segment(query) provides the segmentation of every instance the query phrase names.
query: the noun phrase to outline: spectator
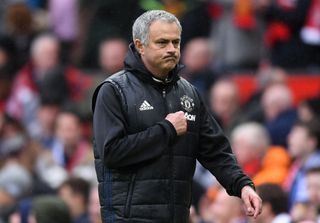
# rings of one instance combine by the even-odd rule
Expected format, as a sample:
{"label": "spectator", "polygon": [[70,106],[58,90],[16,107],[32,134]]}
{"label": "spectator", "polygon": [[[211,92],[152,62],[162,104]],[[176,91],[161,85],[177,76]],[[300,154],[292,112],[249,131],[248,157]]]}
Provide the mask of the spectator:
{"label": "spectator", "polygon": [[29,222],[32,223],[58,223],[56,222],[63,223],[71,223],[71,216],[68,207],[65,202],[61,199],[55,196],[40,196],[42,197],[35,198],[32,203],[32,210],[30,215],[29,216]]}
{"label": "spectator", "polygon": [[281,185],[284,181],[287,175],[290,164],[290,159],[288,154],[284,148],[270,145],[270,141],[268,133],[264,127],[257,123],[248,123],[244,123],[235,127],[231,134],[231,141],[234,152],[239,163],[243,169],[248,175],[252,177],[255,184],[260,185],[264,183],[273,183]]}
{"label": "spectator", "polygon": [[105,40],[101,42],[99,49],[99,63],[105,79],[108,75],[110,75],[117,72],[121,70],[124,66],[123,62],[127,52],[128,48],[128,44],[124,39],[120,38],[111,38]]}
{"label": "spectator", "polygon": [[120,1],[116,0],[110,0],[106,1],[102,0],[83,0],[81,3],[81,9],[83,9],[84,13],[90,12],[90,16],[89,14],[82,18],[91,18],[91,20],[85,22],[89,25],[83,28],[82,33],[83,37],[79,37],[82,39],[81,48],[83,45],[83,51],[78,53],[81,57],[80,61],[82,67],[91,68],[98,68],[98,53],[99,43],[104,39],[109,38],[115,36],[119,36],[123,37],[127,41],[131,41],[131,28],[133,20],[139,16],[143,11],[139,5],[139,1],[133,0]]}
{"label": "spectator", "polygon": [[70,178],[64,182],[59,188],[58,192],[60,197],[65,201],[69,208],[73,223],[89,223],[88,206],[89,199],[90,185],[88,182],[80,178]]}
{"label": "spectator", "polygon": [[239,96],[239,90],[236,84],[232,80],[228,79],[222,79],[215,82],[210,89],[209,100],[209,105],[210,109],[214,116],[225,131],[228,136],[232,128],[236,125],[239,114],[240,105]]}
{"label": "spectator", "polygon": [[317,120],[320,121],[320,98],[310,98],[303,101],[303,102],[299,104],[298,109],[298,114],[299,120],[303,121],[304,122],[309,122],[313,120]]}
{"label": "spectator", "polygon": [[27,153],[27,148],[28,142],[26,136],[20,133],[21,134],[7,135],[2,135],[0,141],[0,158],[5,160],[0,171],[0,219],[4,217],[4,213],[6,209],[14,205],[18,201],[24,197],[31,194],[32,184],[32,177],[31,173],[23,163],[23,158]]}
{"label": "spectator", "polygon": [[37,164],[37,172],[42,180],[47,183],[53,188],[56,189],[67,179],[69,175],[75,175],[86,179],[91,182],[93,177],[96,177],[92,174],[93,168],[93,157],[90,145],[83,137],[81,129],[81,124],[79,116],[75,113],[71,111],[62,111],[57,116],[55,124],[54,140],[53,147],[49,150],[43,152],[39,158]]}
{"label": "spectator", "polygon": [[[61,110],[61,105],[58,103],[53,101],[42,99],[41,102],[40,106],[37,113],[37,120],[39,128],[39,133],[37,138],[41,145],[46,149],[52,149],[57,146],[59,146],[56,144],[59,144],[55,138],[54,135],[55,122],[58,115]],[[56,91],[51,91],[54,92],[58,92]],[[62,93],[64,92],[59,92]]]}
{"label": "spectator", "polygon": [[312,168],[307,171],[306,180],[307,188],[309,199],[312,204],[317,211],[317,223],[320,222],[320,166],[318,167]]}
{"label": "spectator", "polygon": [[63,148],[63,152],[57,161],[60,165],[64,166],[70,173],[79,165],[84,165],[89,163],[92,164],[93,160],[91,148],[88,142],[83,139],[81,129],[81,125],[80,118],[74,112],[70,112],[66,111],[59,114],[57,118],[56,123],[55,135],[58,141],[62,143]]}
{"label": "spectator", "polygon": [[29,57],[30,44],[34,37],[35,33],[33,29],[33,22],[32,13],[30,9],[26,4],[20,0],[10,3],[5,12],[5,25],[7,34],[14,42],[16,50],[15,58],[14,58],[19,69],[24,65],[27,61]]}
{"label": "spectator", "polygon": [[287,195],[282,189],[279,185],[273,184],[263,184],[259,186],[258,185],[257,190],[258,194],[260,195],[263,201],[263,213],[254,220],[252,220],[252,222],[257,223],[290,223],[291,221],[290,217],[288,213],[288,200]]}
{"label": "spectator", "polygon": [[276,145],[280,145],[286,147],[286,138],[290,130],[294,123],[297,119],[297,114],[293,107],[293,101],[292,94],[290,90],[286,85],[282,84],[274,84],[266,89],[262,97],[262,101],[261,101],[264,112],[265,120],[265,125],[270,135],[271,139],[271,144]]}
{"label": "spectator", "polygon": [[[227,71],[239,69],[256,69],[262,57],[263,50],[262,37],[263,29],[262,22],[258,16],[254,13],[252,1],[240,1],[218,0],[217,2],[221,8],[221,14],[212,26],[211,35],[215,45],[216,50],[215,53],[216,57],[215,61],[217,66],[225,72]],[[243,17],[249,18],[243,21]]]}
{"label": "spectator", "polygon": [[317,211],[315,207],[312,203],[308,202],[297,202],[292,208],[290,212],[292,222],[307,223],[315,223],[317,219]]}
{"label": "spectator", "polygon": [[229,222],[238,223],[245,223],[247,222],[242,205],[242,203],[240,199],[236,197],[229,196],[224,189],[220,189],[215,199],[209,207],[211,214],[204,219],[203,218],[204,222],[213,223],[231,223]]}
{"label": "spectator", "polygon": [[202,95],[203,96],[207,96],[206,94],[213,83],[214,83],[216,76],[210,67],[210,65],[213,59],[213,52],[210,48],[209,40],[204,38],[197,38],[190,40],[186,45],[183,52],[182,57],[182,63],[187,66],[182,76],[185,78],[192,84],[193,84]]}
{"label": "spectator", "polygon": [[257,88],[253,94],[243,106],[241,110],[242,111],[243,117],[242,121],[253,121],[261,123],[264,123],[265,119],[263,109],[261,103],[262,96],[267,88],[275,84],[286,84],[287,80],[287,73],[283,69],[276,67],[261,67],[263,68],[259,69],[255,77],[255,83],[256,81]]}
{"label": "spectator", "polygon": [[90,127],[92,126],[91,119],[92,121],[92,112],[89,105],[96,86],[100,84],[103,81],[109,76],[121,70],[124,66],[123,62],[128,50],[128,43],[123,38],[119,37],[112,37],[104,40],[100,43],[99,48],[99,57],[98,62],[100,69],[97,73],[97,75],[92,78],[88,88],[83,94],[84,96],[81,101],[77,103],[77,110],[81,112],[82,117],[86,118]]}
{"label": "spectator", "polygon": [[311,64],[306,46],[302,41],[300,37],[300,33],[306,19],[311,0],[284,1],[258,0],[256,3],[257,10],[264,18],[267,27],[264,36],[265,44],[269,49],[272,64],[284,68],[303,68]]}
{"label": "spectator", "polygon": [[[47,93],[52,96],[51,89],[55,89],[53,92],[63,89],[63,80],[67,81],[68,93],[64,95],[64,99],[69,99],[76,102],[81,97],[83,86],[81,75],[79,71],[72,67],[58,68],[62,66],[59,61],[59,50],[60,48],[58,40],[52,35],[44,34],[35,39],[32,44],[31,49],[32,58],[30,63],[26,64],[24,68],[19,72],[14,81],[11,95],[8,102],[6,110],[12,116],[22,121],[25,126],[32,137],[36,137],[38,132],[37,117],[36,117],[40,102],[40,94]],[[45,87],[48,82],[51,86],[50,91]],[[63,72],[63,75],[58,74]],[[45,85],[41,87],[42,83]]]}
{"label": "spectator", "polygon": [[319,167],[311,168],[307,171],[306,176],[306,180],[308,195],[310,202],[314,204],[319,211],[320,205],[320,165]]}
{"label": "spectator", "polygon": [[292,165],[285,183],[285,188],[289,193],[289,201],[291,206],[298,202],[304,202],[308,201],[308,198],[306,182],[306,171],[311,168],[320,166],[320,152],[316,149],[319,148],[319,125],[314,121],[310,123],[305,123],[299,122],[294,125],[290,132],[288,136],[288,149],[291,157],[295,159],[294,163]]}

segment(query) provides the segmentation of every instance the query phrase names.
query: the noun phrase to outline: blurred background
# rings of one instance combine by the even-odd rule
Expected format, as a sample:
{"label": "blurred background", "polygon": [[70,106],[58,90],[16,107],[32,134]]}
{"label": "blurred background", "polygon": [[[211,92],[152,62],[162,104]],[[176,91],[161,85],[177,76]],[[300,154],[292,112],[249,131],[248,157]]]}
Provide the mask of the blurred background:
{"label": "blurred background", "polygon": [[263,200],[263,213],[255,220],[246,218],[240,200],[227,195],[213,176],[198,163],[195,173],[190,221],[194,223],[239,223],[254,222],[258,223],[315,222],[320,222],[320,58],[320,0],[0,0],[0,223],[55,222],[51,212],[60,217],[59,223],[101,223],[100,218],[96,178],[92,148],[91,96],[96,85],[107,77],[123,68],[123,62],[131,37],[131,27],[135,19],[146,10],[155,9],[167,10],[178,17],[183,27],[181,47],[182,54],[181,61],[187,68],[180,74],[198,88],[210,111],[222,127],[229,138],[236,157],[243,170],[253,179]]}

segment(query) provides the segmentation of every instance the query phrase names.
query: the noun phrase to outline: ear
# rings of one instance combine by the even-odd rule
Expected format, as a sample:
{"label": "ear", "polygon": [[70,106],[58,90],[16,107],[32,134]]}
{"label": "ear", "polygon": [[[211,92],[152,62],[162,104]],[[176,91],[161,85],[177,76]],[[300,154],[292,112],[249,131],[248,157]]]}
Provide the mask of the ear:
{"label": "ear", "polygon": [[144,46],[141,41],[140,39],[135,39],[134,42],[135,47],[137,51],[138,51],[140,55],[144,55]]}

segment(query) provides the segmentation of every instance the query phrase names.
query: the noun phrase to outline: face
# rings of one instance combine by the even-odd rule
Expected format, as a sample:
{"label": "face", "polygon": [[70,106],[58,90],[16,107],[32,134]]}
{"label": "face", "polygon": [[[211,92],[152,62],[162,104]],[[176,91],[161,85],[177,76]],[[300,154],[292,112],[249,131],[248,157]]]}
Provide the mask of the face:
{"label": "face", "polygon": [[101,45],[99,54],[100,65],[103,70],[111,74],[121,70],[123,67],[123,62],[125,58],[127,51],[127,46],[123,41],[119,40],[109,40],[111,41],[107,41]]}
{"label": "face", "polygon": [[307,131],[305,128],[298,126],[294,127],[293,127],[288,136],[288,147],[290,155],[294,158],[299,158],[303,157],[304,154],[308,147],[309,142],[308,138],[309,139]]}
{"label": "face", "polygon": [[237,111],[238,107],[238,91],[235,85],[231,83],[227,82],[220,82],[213,86],[211,90],[210,97],[211,110],[215,112],[218,116],[222,117],[222,119],[228,119]]}
{"label": "face", "polygon": [[309,196],[309,200],[310,198],[311,202],[318,206],[320,206],[320,172],[314,172],[316,173],[311,173],[307,175],[307,189]]}
{"label": "face", "polygon": [[37,48],[33,53],[32,58],[35,65],[39,70],[45,72],[55,67],[59,62],[59,45],[57,42],[47,39],[45,39]]}
{"label": "face", "polygon": [[54,128],[54,123],[58,114],[60,109],[59,106],[51,105],[43,105],[45,106],[41,106],[38,111],[38,118],[42,128],[43,134],[51,134]]}
{"label": "face", "polygon": [[161,77],[166,77],[169,72],[175,67],[178,62],[180,58],[180,37],[181,33],[176,23],[170,23],[161,21],[157,21],[153,22],[149,28],[149,41],[147,45],[143,45],[140,40],[135,40],[135,45],[138,50],[145,65],[148,70],[155,75]]}
{"label": "face", "polygon": [[237,160],[242,167],[256,159],[260,157],[259,151],[253,143],[252,143],[244,136],[239,135],[232,138],[232,145],[233,151],[237,159]]}
{"label": "face", "polygon": [[182,59],[183,60],[183,64],[185,64],[189,72],[195,72],[200,71],[208,66],[210,62],[212,56],[211,53],[209,43],[207,40],[203,39],[197,39],[190,41],[187,45],[184,51]]}
{"label": "face", "polygon": [[56,135],[59,140],[64,144],[66,148],[70,148],[75,147],[78,143],[81,137],[81,127],[78,119],[75,115],[66,113],[58,115],[56,123]]}
{"label": "face", "polygon": [[76,216],[80,213],[82,212],[83,206],[84,206],[83,201],[80,195],[73,192],[71,188],[68,186],[64,186],[59,189],[59,195],[63,201],[67,204],[70,210],[70,212],[72,216]]}
{"label": "face", "polygon": [[229,196],[224,190],[220,190],[215,200],[211,206],[212,215],[214,220],[214,222],[221,223],[226,223],[231,222],[233,218],[237,217],[241,217],[242,213],[242,208],[240,200],[239,198]]}
{"label": "face", "polygon": [[314,115],[313,115],[312,111],[305,105],[303,104],[298,107],[298,113],[299,119],[305,122],[308,122],[312,120]]}

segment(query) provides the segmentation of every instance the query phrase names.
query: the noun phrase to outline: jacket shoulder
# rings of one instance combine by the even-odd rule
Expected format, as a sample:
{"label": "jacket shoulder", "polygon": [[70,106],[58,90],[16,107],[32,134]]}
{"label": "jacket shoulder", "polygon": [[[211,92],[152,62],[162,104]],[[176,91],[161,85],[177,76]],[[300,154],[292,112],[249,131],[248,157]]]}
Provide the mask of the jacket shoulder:
{"label": "jacket shoulder", "polygon": [[123,86],[124,80],[126,77],[127,71],[123,70],[120,71],[110,76],[104,80],[95,88],[92,98],[92,111],[93,113],[98,95],[98,94],[102,86],[106,83],[110,83],[119,93],[122,97],[122,87],[120,86]]}
{"label": "jacket shoulder", "polygon": [[195,95],[200,99],[201,99],[200,95],[195,87],[189,82],[185,79],[181,77],[180,78],[178,82],[178,85],[186,90],[186,91]]}

